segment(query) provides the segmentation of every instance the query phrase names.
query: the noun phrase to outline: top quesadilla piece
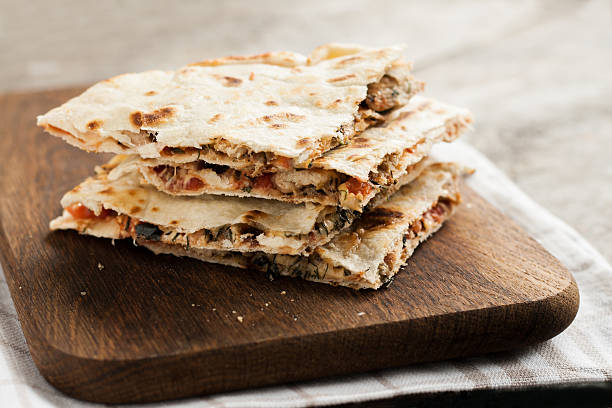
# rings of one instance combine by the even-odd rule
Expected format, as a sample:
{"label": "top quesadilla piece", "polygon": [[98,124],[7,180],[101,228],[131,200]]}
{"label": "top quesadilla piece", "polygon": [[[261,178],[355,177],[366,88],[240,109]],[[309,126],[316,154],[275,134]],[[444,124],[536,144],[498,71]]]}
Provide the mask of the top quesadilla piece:
{"label": "top quesadilla piece", "polygon": [[381,114],[405,104],[412,95],[424,87],[409,74],[410,65],[401,59],[402,47],[396,46],[378,49],[334,44],[329,44],[314,50],[309,57],[287,52],[268,53],[249,57],[229,57],[192,64],[175,71],[153,71],[121,75],[96,84],[77,97],[39,117],[37,123],[49,132],[84,150],[139,155],[144,158],[166,158],[175,162],[192,161],[196,155],[207,162],[250,167],[253,174],[259,169],[306,167],[312,160],[331,148],[344,143],[364,129],[383,120]]}

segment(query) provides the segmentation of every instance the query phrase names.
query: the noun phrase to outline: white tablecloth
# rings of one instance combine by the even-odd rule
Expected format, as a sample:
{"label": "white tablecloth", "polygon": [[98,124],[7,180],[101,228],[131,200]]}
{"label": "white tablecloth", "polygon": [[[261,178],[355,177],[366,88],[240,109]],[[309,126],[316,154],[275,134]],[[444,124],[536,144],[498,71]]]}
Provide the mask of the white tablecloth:
{"label": "white tablecloth", "polygon": [[[579,312],[573,324],[564,332],[551,340],[529,348],[479,357],[445,362],[417,365],[404,368],[295,384],[229,393],[166,403],[170,407],[296,407],[353,402],[426,392],[511,388],[549,384],[612,380],[612,268],[587,242],[570,227],[531,200],[483,156],[465,143],[457,142],[437,150],[441,157],[455,159],[476,168],[477,172],[467,180],[471,187],[517,222],[565,265],[573,274],[578,284],[581,297]],[[76,407],[91,405],[68,397],[55,390],[40,376],[30,357],[4,277],[0,283],[0,402],[0,406],[14,407],[49,406]]]}

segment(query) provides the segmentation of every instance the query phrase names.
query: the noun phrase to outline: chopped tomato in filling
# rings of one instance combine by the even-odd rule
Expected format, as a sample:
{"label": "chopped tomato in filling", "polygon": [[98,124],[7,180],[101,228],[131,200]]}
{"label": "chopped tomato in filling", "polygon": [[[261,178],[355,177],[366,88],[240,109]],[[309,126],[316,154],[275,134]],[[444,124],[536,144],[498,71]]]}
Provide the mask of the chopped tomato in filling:
{"label": "chopped tomato in filling", "polygon": [[113,210],[110,210],[103,208],[100,214],[98,216],[92,211],[81,203],[75,203],[65,208],[72,216],[74,218],[78,220],[93,219],[100,219],[116,214]]}
{"label": "chopped tomato in filling", "polygon": [[372,190],[372,186],[367,182],[362,182],[355,178],[351,178],[346,182],[346,186],[349,192],[355,195],[361,194],[365,198]]}
{"label": "chopped tomato in filling", "polygon": [[200,179],[196,177],[192,177],[185,183],[184,188],[188,190],[198,190],[204,187],[205,183]]}
{"label": "chopped tomato in filling", "polygon": [[272,182],[272,178],[273,174],[271,173],[267,173],[263,175],[256,178],[254,182],[254,187],[258,189],[273,189],[274,187],[274,183]]}
{"label": "chopped tomato in filling", "polygon": [[431,208],[428,212],[433,220],[436,222],[439,222],[442,216],[445,212],[445,210],[444,205],[438,204],[435,205],[435,206]]}

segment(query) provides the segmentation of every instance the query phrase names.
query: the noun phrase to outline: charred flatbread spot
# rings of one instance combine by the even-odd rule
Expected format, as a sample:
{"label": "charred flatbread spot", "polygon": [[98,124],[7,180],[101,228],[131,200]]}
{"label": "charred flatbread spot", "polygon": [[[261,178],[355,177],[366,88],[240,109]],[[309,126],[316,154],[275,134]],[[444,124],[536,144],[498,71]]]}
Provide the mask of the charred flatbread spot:
{"label": "charred flatbread spot", "polygon": [[330,109],[335,107],[342,102],[342,99],[337,99],[327,105],[327,108]]}
{"label": "charred flatbread spot", "polygon": [[328,79],[327,82],[332,83],[343,81],[357,76],[354,74],[348,74],[339,77],[333,78]]}
{"label": "charred flatbread spot", "polygon": [[163,107],[150,113],[144,113],[137,111],[130,114],[130,119],[131,123],[138,127],[158,124],[167,121],[175,112],[175,108],[171,107]]}
{"label": "charred flatbread spot", "polygon": [[337,68],[341,68],[342,67],[348,63],[352,63],[356,61],[360,60],[363,58],[360,56],[354,56],[350,57],[342,59],[336,63],[335,67]]}
{"label": "charred flatbread spot", "polygon": [[175,220],[171,220],[170,223],[172,225],[176,225],[180,222],[176,220]]}
{"label": "charred flatbread spot", "polygon": [[143,125],[143,116],[141,112],[138,111],[131,114],[130,115],[130,120],[132,124],[139,128]]}
{"label": "charred flatbread spot", "polygon": [[138,201],[140,204],[144,204],[145,202],[145,200],[141,198],[142,199],[138,199]]}
{"label": "charred flatbread spot", "polygon": [[221,77],[217,77],[224,86],[229,87],[237,87],[241,85],[242,81],[243,80],[238,78],[227,76],[223,76]]}
{"label": "charred flatbread spot", "polygon": [[302,138],[297,142],[297,146],[299,147],[303,147],[309,145],[310,143],[310,139],[308,138]]}
{"label": "charred flatbread spot", "polygon": [[249,80],[252,80],[250,81],[254,80],[255,76],[254,72],[251,72],[249,76]]}
{"label": "charred flatbread spot", "polygon": [[270,115],[266,115],[260,118],[265,122],[270,122],[275,120],[295,122],[298,122],[306,119],[307,118],[303,115],[296,114],[288,112],[282,112]]}
{"label": "charred flatbread spot", "polygon": [[97,129],[101,127],[103,122],[100,120],[92,120],[87,124],[87,128],[92,131]]}
{"label": "charred flatbread spot", "polygon": [[219,120],[222,116],[222,114],[221,113],[217,113],[208,120],[209,125],[210,124],[215,122]]}
{"label": "charred flatbread spot", "polygon": [[143,95],[148,96],[152,96],[157,94],[157,92],[153,90],[147,92]]}
{"label": "charred flatbread spot", "polygon": [[138,206],[134,206],[130,209],[130,213],[137,213],[143,210],[142,209],[142,208]]}
{"label": "charred flatbread spot", "polygon": [[159,211],[159,207],[154,206],[154,207],[151,208],[152,213],[153,212],[157,212]]}
{"label": "charred flatbread spot", "polygon": [[289,125],[285,124],[273,123],[275,124],[270,124],[269,127],[275,129],[287,128],[288,126]]}
{"label": "charred flatbread spot", "polygon": [[106,188],[103,190],[99,192],[102,194],[112,194],[113,192],[113,188],[110,186]]}
{"label": "charred flatbread spot", "polygon": [[128,195],[132,196],[132,197],[136,195],[137,191],[133,189],[131,189],[127,191]]}
{"label": "charred flatbread spot", "polygon": [[75,187],[70,191],[76,193],[79,191],[80,191],[80,186],[77,186]]}
{"label": "charred flatbread spot", "polygon": [[267,102],[266,100],[265,105],[270,106],[278,106],[278,103],[272,100],[268,101]]}
{"label": "charred flatbread spot", "polygon": [[401,112],[393,121],[398,122],[408,118],[413,115],[420,111],[422,111],[426,109],[431,105],[431,101],[426,101],[421,104],[415,109],[408,111]]}

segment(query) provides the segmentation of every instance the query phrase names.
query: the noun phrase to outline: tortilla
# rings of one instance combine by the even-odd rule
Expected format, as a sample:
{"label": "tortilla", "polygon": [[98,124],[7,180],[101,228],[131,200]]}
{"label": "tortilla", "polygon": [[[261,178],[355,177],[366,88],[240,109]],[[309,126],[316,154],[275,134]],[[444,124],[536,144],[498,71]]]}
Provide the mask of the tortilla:
{"label": "tortilla", "polygon": [[252,175],[263,169],[306,167],[312,160],[333,147],[345,143],[358,132],[383,120],[377,109],[392,110],[404,104],[413,94],[422,90],[423,84],[409,75],[410,65],[401,59],[402,47],[396,46],[378,49],[334,44],[329,44],[314,50],[309,58],[296,53],[280,52],[247,57],[229,57],[192,64],[175,71],[153,71],[121,75],[96,84],[75,98],[39,117],[37,123],[50,133],[84,150],[138,155],[144,158],[166,158],[178,163],[196,155],[209,162],[249,167]]}
{"label": "tortilla", "polygon": [[[98,236],[115,238],[138,237],[140,229],[145,228],[143,235],[159,236],[159,241],[186,245],[195,248],[215,249],[239,251],[259,251],[278,254],[305,254],[330,240],[341,231],[349,226],[358,215],[356,211],[308,203],[296,205],[274,200],[208,195],[193,197],[168,195],[142,182],[133,158],[119,155],[97,170],[97,175],[88,179],[64,195],[61,201],[64,210],[63,215],[51,222],[51,229],[75,229],[82,233]],[[415,172],[402,178],[398,184],[383,191],[374,201],[383,201],[402,185],[411,181],[425,166],[421,165]]]}
{"label": "tortilla", "polygon": [[[206,261],[262,271],[272,276],[278,275],[300,277],[309,280],[360,289],[369,288],[376,289],[388,284],[420,243],[432,235],[453,212],[460,199],[458,180],[464,169],[451,163],[437,163],[426,168],[417,179],[402,188],[387,201],[380,204],[355,221],[349,228],[338,234],[326,244],[315,248],[311,254],[302,256],[261,252],[241,252],[194,245],[188,241],[173,241],[165,228],[161,229],[145,222],[138,232],[133,227],[118,226],[117,215],[92,219],[85,231],[68,212],[51,223],[52,229],[75,229],[88,234],[115,239],[127,237],[133,237],[136,243],[144,246],[157,253],[168,253],[180,256],[188,256]],[[184,199],[175,196],[173,200]]]}
{"label": "tortilla", "polygon": [[156,159],[140,160],[138,165],[145,179],[159,190],[175,195],[221,194],[242,197],[255,197],[279,200],[296,203],[311,202],[325,205],[340,206],[360,212],[371,199],[387,187],[395,184],[404,175],[414,171],[415,166],[427,156],[436,142],[452,142],[467,128],[472,119],[468,111],[427,98],[416,96],[403,107],[389,114],[384,126],[371,127],[344,145],[327,152],[321,157],[314,160],[309,169],[286,169],[251,177],[227,165],[212,164],[201,160],[179,164]]}

